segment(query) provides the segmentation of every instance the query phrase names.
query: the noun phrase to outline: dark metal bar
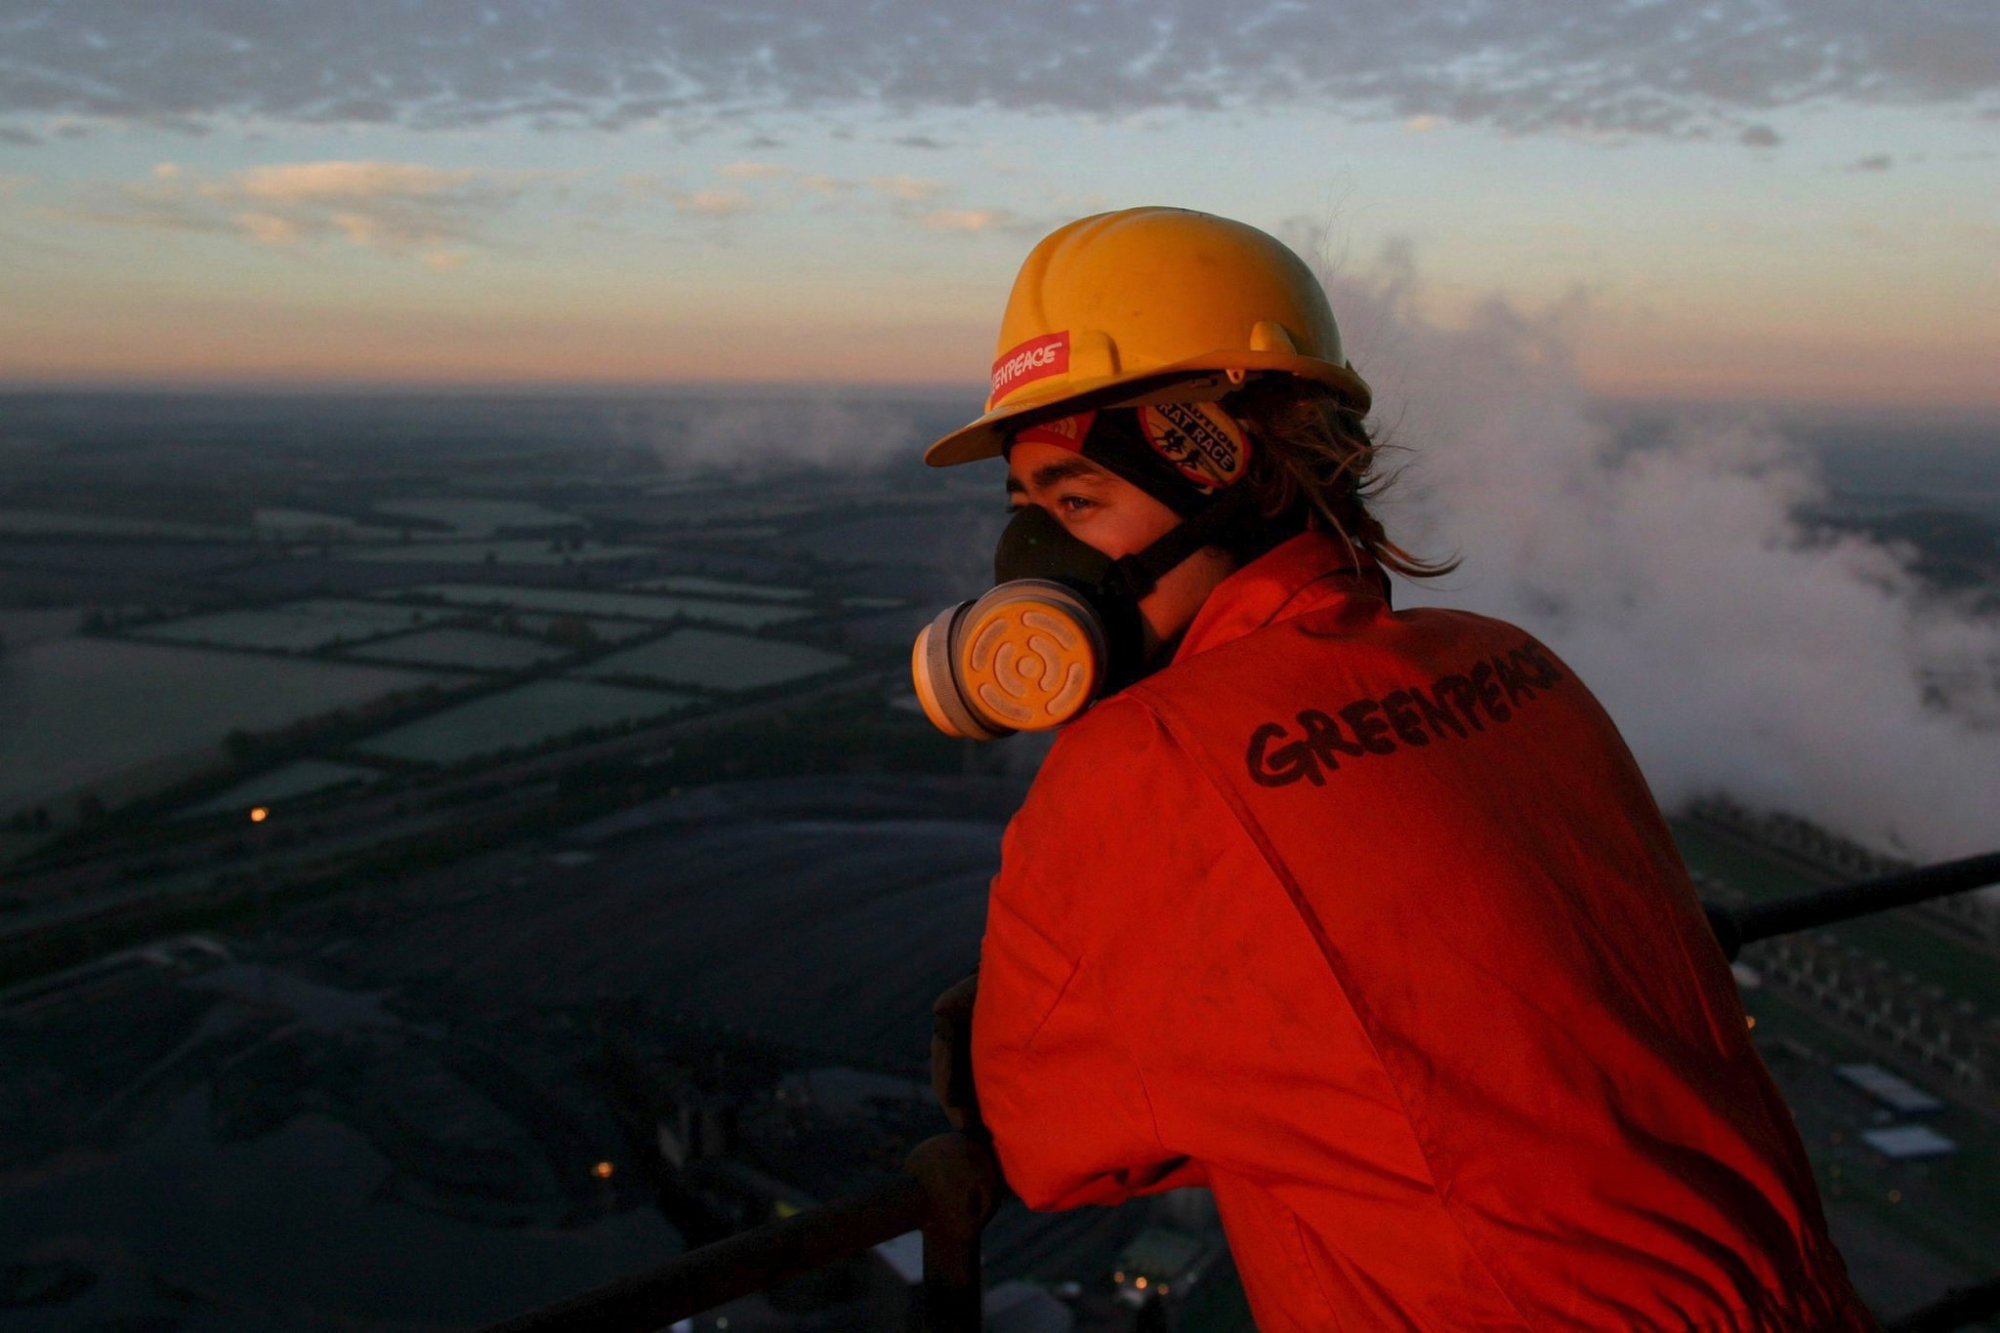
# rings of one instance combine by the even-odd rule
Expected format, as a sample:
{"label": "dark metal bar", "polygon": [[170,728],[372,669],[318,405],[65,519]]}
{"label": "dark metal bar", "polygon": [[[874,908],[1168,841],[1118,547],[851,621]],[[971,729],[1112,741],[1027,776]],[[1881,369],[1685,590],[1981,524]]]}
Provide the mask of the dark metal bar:
{"label": "dark metal bar", "polygon": [[1778,935],[1800,931],[1986,886],[2000,882],[2000,851],[1921,868],[1856,884],[1837,887],[1780,902],[1734,909],[1706,903],[1703,907],[1727,956],[1733,961],[1742,945]]}
{"label": "dark metal bar", "polygon": [[984,1135],[956,1132],[929,1139],[914,1150],[906,1165],[910,1174],[924,1186],[927,1203],[924,1243],[923,1304],[925,1333],[984,1333],[981,1233],[998,1205],[1004,1187],[990,1144]]}
{"label": "dark metal bar", "polygon": [[850,1257],[911,1230],[923,1229],[925,1333],[979,1333],[983,1319],[979,1232],[998,1204],[999,1175],[987,1145],[955,1132],[925,1141],[911,1154],[902,1177],[851,1198],[770,1223],[686,1253],[643,1272],[489,1328],[484,1333],[646,1333]]}
{"label": "dark metal bar", "polygon": [[1885,1333],[1947,1333],[2000,1314],[2000,1279],[1973,1287],[1955,1290],[1942,1300],[1887,1326]]}
{"label": "dark metal bar", "polygon": [[927,1200],[922,1184],[906,1176],[838,1203],[778,1220],[686,1253],[650,1269],[495,1326],[486,1333],[584,1333],[588,1331],[646,1333],[838,1261],[921,1226]]}

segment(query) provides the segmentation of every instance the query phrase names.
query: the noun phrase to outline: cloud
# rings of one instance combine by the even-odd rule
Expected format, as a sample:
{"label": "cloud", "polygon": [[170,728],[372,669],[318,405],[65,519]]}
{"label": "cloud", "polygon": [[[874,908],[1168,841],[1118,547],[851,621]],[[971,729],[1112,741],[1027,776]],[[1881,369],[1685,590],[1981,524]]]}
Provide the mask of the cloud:
{"label": "cloud", "polygon": [[762,180],[782,178],[791,174],[791,168],[777,164],[753,161],[740,161],[727,164],[718,169],[719,174],[731,179],[748,180]]}
{"label": "cloud", "polygon": [[645,171],[625,173],[618,178],[618,185],[621,190],[634,196],[649,196],[662,194],[669,186],[669,178],[658,172]]}
{"label": "cloud", "polygon": [[244,236],[261,244],[277,246],[297,243],[304,234],[298,224],[286,218],[269,213],[245,212],[235,215],[233,220]]}
{"label": "cloud", "polygon": [[1779,146],[1782,142],[1782,137],[1769,126],[1760,123],[1746,126],[1738,136],[1739,142],[1745,146],[1756,148],[1771,148]]}
{"label": "cloud", "polygon": [[949,149],[952,145],[928,134],[920,133],[913,133],[895,137],[889,141],[897,146],[929,151],[939,151]]}
{"label": "cloud", "polygon": [[1847,168],[1850,172],[1860,172],[1877,173],[1889,171],[1894,166],[1894,158],[1888,153],[1875,153],[1860,158],[1849,164]]}
{"label": "cloud", "polygon": [[1813,456],[1781,431],[1752,419],[1683,412],[1646,443],[1620,433],[1595,410],[1572,366],[1579,310],[1527,313],[1493,301],[1467,327],[1441,328],[1419,314],[1420,285],[1406,256],[1329,284],[1349,348],[1376,391],[1376,413],[1405,473],[1379,506],[1391,535],[1423,552],[1461,554],[1462,569],[1435,584],[1398,586],[1398,603],[1459,606],[1516,622],[1553,646],[1602,700],[1629,742],[1658,798],[1670,808],[1713,793],[1806,816],[1861,840],[1928,859],[1980,852],[2000,821],[2000,685],[2000,617],[1921,586],[1900,550],[1855,535],[1831,536],[1800,519],[1829,496]]}
{"label": "cloud", "polygon": [[0,124],[0,143],[8,143],[20,146],[34,146],[42,143],[41,137],[18,126]]}
{"label": "cloud", "polygon": [[84,205],[73,212],[92,221],[167,230],[235,235],[256,245],[285,248],[331,243],[430,263],[429,256],[447,252],[463,257],[463,249],[446,249],[479,243],[486,225],[505,210],[534,182],[532,177],[402,162],[332,160],[258,166],[215,178],[167,161],[155,165],[147,181],[86,193]]}
{"label": "cloud", "polygon": [[1407,120],[1404,125],[1405,130],[1414,133],[1429,133],[1444,128],[1447,123],[1442,117],[1428,114],[1420,114]]}
{"label": "cloud", "polygon": [[606,423],[606,434],[621,444],[653,449],[672,469],[716,470],[741,478],[756,478],[777,469],[818,468],[850,474],[856,469],[891,465],[914,456],[928,438],[929,420],[918,420],[907,405],[864,391],[819,388],[809,393],[759,392],[753,396],[681,394],[662,400],[636,424],[613,416]]}
{"label": "cloud", "polygon": [[930,230],[948,232],[979,232],[1001,228],[1011,228],[1016,221],[1014,213],[1005,209],[975,209],[943,210],[930,213],[923,218],[923,225]]}
{"label": "cloud", "polygon": [[[1112,0],[1082,8],[1041,0],[1013,6],[880,6],[872,0],[828,0],[807,13],[773,0],[719,6],[601,5],[579,0],[485,0],[475,22],[459,7],[362,0],[278,7],[200,0],[160,6],[23,0],[0,16],[0,112],[10,137],[43,137],[66,117],[190,128],[230,120],[454,129],[504,120],[546,128],[648,125],[683,131],[743,129],[743,114],[883,106],[896,113],[1001,109],[1120,116],[1161,108],[1325,106],[1404,120],[1427,115],[1519,133],[1695,136],[1770,146],[1762,121],[1775,110],[1811,103],[1960,105],[1976,115],[2000,114],[2000,24],[1980,2],[1886,6],[1791,0],[1716,0],[1698,7],[1634,0],[1552,7],[1455,0],[1419,5],[1352,0],[1337,14],[1283,0],[1219,7],[1206,0]],[[1034,61],[994,59],[1034,31]]]}
{"label": "cloud", "polygon": [[677,194],[672,199],[673,206],[680,211],[712,217],[726,217],[746,212],[754,208],[754,202],[746,191],[733,188],[712,188]]}
{"label": "cloud", "polygon": [[905,175],[870,177],[867,184],[891,200],[903,203],[925,203],[949,192],[950,187],[943,182],[921,179]]}
{"label": "cloud", "polygon": [[455,191],[477,178],[478,172],[471,169],[448,170],[412,163],[369,161],[325,161],[251,168],[236,176],[234,188],[249,198],[276,203],[363,202],[392,197],[437,197]]}

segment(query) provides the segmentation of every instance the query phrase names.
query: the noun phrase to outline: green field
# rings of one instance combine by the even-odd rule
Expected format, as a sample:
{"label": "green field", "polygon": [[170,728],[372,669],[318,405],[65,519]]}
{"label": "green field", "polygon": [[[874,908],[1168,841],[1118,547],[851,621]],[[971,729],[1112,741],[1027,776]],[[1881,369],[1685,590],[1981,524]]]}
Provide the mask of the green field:
{"label": "green field", "polygon": [[463,668],[488,671],[518,671],[562,659],[572,654],[568,648],[527,638],[454,628],[437,628],[352,649],[349,656],[399,664]]}
{"label": "green field", "polygon": [[528,749],[584,731],[646,721],[679,711],[693,701],[688,696],[579,681],[539,681],[454,707],[362,742],[356,748],[365,753],[420,763],[449,764],[488,755]]}
{"label": "green field", "polygon": [[698,629],[680,629],[659,640],[604,657],[575,674],[604,679],[632,678],[731,693],[765,688],[839,670],[852,664],[846,656],[802,645]]}
{"label": "green field", "polygon": [[360,642],[428,624],[453,613],[439,608],[331,599],[313,599],[261,609],[217,612],[148,625],[131,632],[132,637],[164,642],[266,651],[306,653],[341,644]]}
{"label": "green field", "polygon": [[552,612],[561,615],[618,617],[654,621],[692,620],[752,630],[797,620],[809,614],[806,610],[770,604],[734,603],[707,599],[640,594],[447,583],[422,586],[408,591],[458,606]]}
{"label": "green field", "polygon": [[184,813],[190,815],[225,813],[245,814],[253,807],[265,806],[346,785],[371,782],[382,776],[377,770],[316,759],[304,759],[287,764],[247,780],[213,798],[188,808]]}

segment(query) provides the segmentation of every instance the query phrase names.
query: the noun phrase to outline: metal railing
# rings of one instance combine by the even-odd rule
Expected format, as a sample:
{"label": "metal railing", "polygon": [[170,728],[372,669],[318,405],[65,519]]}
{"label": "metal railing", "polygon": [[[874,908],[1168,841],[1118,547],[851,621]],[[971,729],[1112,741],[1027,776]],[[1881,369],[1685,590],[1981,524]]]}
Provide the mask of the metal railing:
{"label": "metal railing", "polygon": [[653,1268],[488,1329],[492,1333],[647,1333],[846,1259],[916,1229],[923,1235],[922,1317],[925,1333],[978,1333],[983,1327],[980,1234],[1000,1201],[1001,1181],[991,1150],[979,1139],[955,1131],[926,1140],[911,1153],[899,1178],[848,1199],[783,1218],[683,1254]]}
{"label": "metal railing", "polygon": [[1852,885],[1844,885],[1774,903],[1735,908],[1704,903],[1705,912],[1726,956],[1733,962],[1744,945],[1775,936],[1810,929],[2000,883],[2000,851],[1916,869]]}
{"label": "metal railing", "polygon": [[[651,1269],[485,1330],[491,1333],[648,1333],[851,1257],[915,1229],[923,1232],[922,1316],[925,1333],[978,1333],[983,1323],[980,1235],[1005,1189],[990,1149],[981,1137],[951,1132],[928,1140],[912,1151],[899,1178],[860,1195],[770,1223],[675,1257]],[[1766,904],[1734,908],[1705,902],[1704,910],[1727,957],[1733,961],[1746,944],[2000,883],[2000,853],[1990,853]],[[1886,1333],[1943,1333],[2000,1315],[2000,1280],[1961,1290],[1886,1327]]]}

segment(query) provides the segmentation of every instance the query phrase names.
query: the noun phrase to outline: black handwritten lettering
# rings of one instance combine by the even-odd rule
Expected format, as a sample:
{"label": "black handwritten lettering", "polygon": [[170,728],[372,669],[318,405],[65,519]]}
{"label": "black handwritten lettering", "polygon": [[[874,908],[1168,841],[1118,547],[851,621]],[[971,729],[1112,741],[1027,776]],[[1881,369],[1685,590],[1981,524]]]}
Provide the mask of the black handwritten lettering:
{"label": "black handwritten lettering", "polygon": [[1351,757],[1359,757],[1367,753],[1362,747],[1343,738],[1337,720],[1318,710],[1307,709],[1300,712],[1296,718],[1305,732],[1305,741],[1320,764],[1329,771],[1336,771],[1340,765],[1339,755],[1345,754]]}
{"label": "black handwritten lettering", "polygon": [[1554,664],[1546,655],[1540,645],[1530,641],[1517,651],[1537,670],[1536,684],[1538,688],[1549,689],[1564,679]]}
{"label": "black handwritten lettering", "polygon": [[1493,660],[1501,688],[1505,690],[1509,703],[1516,705],[1534,698],[1536,693],[1530,686],[1525,674],[1514,660],[1518,653],[1511,653],[1505,657],[1496,655]]}
{"label": "black handwritten lettering", "polygon": [[1467,728],[1445,704],[1433,700],[1423,689],[1413,686],[1408,691],[1409,696],[1414,700],[1431,730],[1439,740],[1447,739],[1449,734],[1462,738],[1467,735]]}
{"label": "black handwritten lettering", "polygon": [[1315,785],[1324,785],[1324,779],[1310,747],[1301,741],[1291,741],[1271,750],[1271,742],[1282,739],[1288,735],[1286,728],[1276,723],[1266,723],[1259,726],[1252,735],[1247,758],[1250,775],[1259,785],[1270,787],[1285,786],[1305,776]]}
{"label": "black handwritten lettering", "polygon": [[1468,672],[1443,675],[1424,687],[1408,684],[1377,697],[1357,698],[1330,712],[1316,708],[1301,709],[1295,716],[1301,734],[1295,738],[1287,723],[1269,722],[1256,726],[1249,739],[1246,757],[1250,777],[1261,787],[1282,787],[1305,779],[1319,787],[1347,761],[1395,754],[1403,746],[1428,746],[1434,741],[1465,740],[1486,729],[1486,721],[1503,725],[1564,678],[1544,649],[1531,640],[1519,647],[1476,661]]}
{"label": "black handwritten lettering", "polygon": [[1387,694],[1382,701],[1382,708],[1396,734],[1405,744],[1421,746],[1429,744],[1430,738],[1423,729],[1416,710],[1411,703],[1413,691],[1400,689]]}
{"label": "black handwritten lettering", "polygon": [[1347,705],[1340,710],[1340,717],[1349,725],[1361,746],[1371,754],[1391,754],[1396,748],[1394,742],[1386,739],[1389,729],[1388,725],[1382,718],[1371,715],[1381,712],[1380,703],[1370,697]]}
{"label": "black handwritten lettering", "polygon": [[1471,682],[1489,716],[1496,722],[1505,722],[1510,718],[1511,711],[1501,695],[1501,691],[1494,679],[1493,667],[1489,661],[1482,660],[1474,666],[1471,675]]}
{"label": "black handwritten lettering", "polygon": [[1457,710],[1474,731],[1483,730],[1484,725],[1479,716],[1476,706],[1476,692],[1470,679],[1462,675],[1454,674],[1443,677],[1434,682],[1432,689],[1439,699]]}

